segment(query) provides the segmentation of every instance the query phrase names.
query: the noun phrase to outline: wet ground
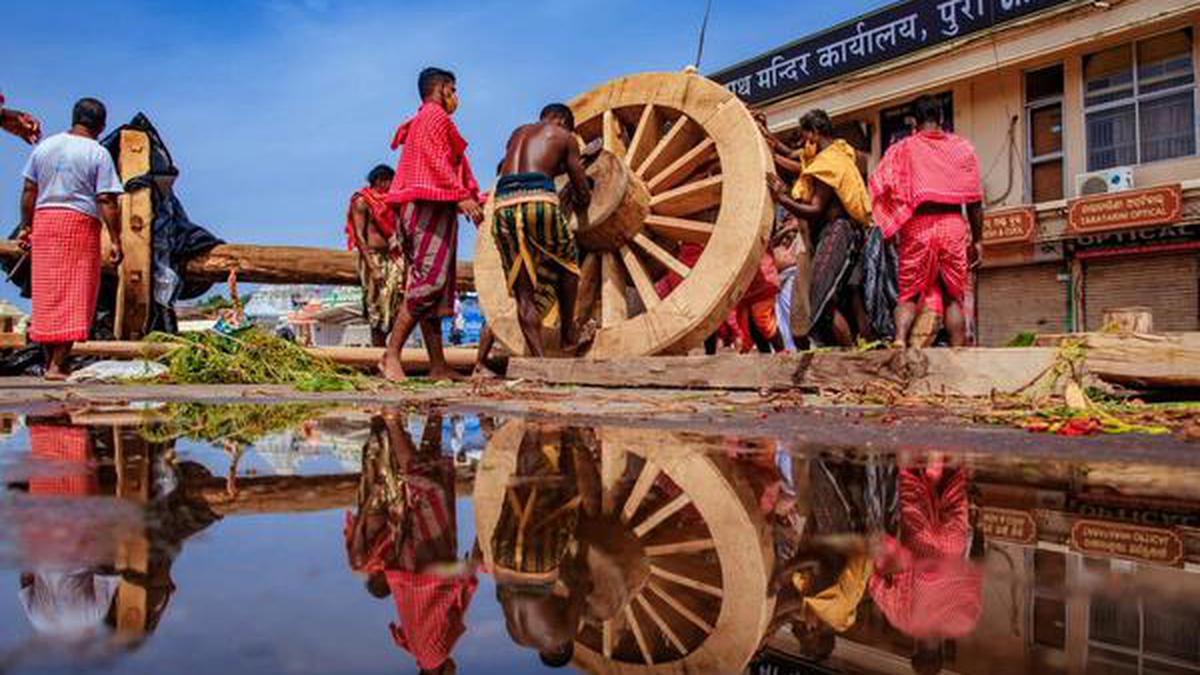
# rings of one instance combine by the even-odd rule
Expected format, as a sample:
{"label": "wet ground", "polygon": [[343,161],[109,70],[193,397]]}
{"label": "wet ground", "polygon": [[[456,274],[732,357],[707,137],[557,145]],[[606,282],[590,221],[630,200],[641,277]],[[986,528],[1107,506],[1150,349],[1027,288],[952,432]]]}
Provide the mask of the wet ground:
{"label": "wet ground", "polygon": [[548,392],[536,405],[462,393],[435,409],[416,395],[390,406],[311,401],[268,406],[246,391],[210,395],[209,402],[131,403],[130,389],[67,396],[61,389],[24,396],[0,420],[0,672],[255,673],[537,672],[559,663],[584,672],[791,672],[1128,673],[1200,672],[1200,470],[1190,443],[1170,438],[1066,439],[940,423],[881,421],[875,412],[784,409],[753,397],[716,400],[649,394],[623,398],[626,408],[578,406],[608,394]]}

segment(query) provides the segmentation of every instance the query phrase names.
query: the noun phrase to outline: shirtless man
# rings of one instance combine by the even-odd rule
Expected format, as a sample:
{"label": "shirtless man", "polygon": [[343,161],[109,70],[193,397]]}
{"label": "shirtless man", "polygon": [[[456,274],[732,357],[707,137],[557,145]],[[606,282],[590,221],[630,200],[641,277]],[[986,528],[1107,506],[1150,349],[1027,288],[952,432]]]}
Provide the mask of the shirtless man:
{"label": "shirtless man", "polygon": [[581,157],[580,147],[574,135],[574,117],[569,107],[557,103],[545,106],[538,122],[521,126],[512,133],[499,171],[500,177],[494,193],[495,205],[492,233],[503,263],[509,292],[516,298],[519,322],[530,356],[541,357],[545,354],[542,335],[543,319],[558,302],[562,350],[570,352],[578,347],[579,339],[574,313],[578,287],[578,252],[573,234],[561,209],[553,178],[565,173],[569,176],[574,193],[573,205],[583,213],[590,202],[590,189]]}
{"label": "shirtless man", "polygon": [[350,201],[346,229],[349,248],[358,254],[358,271],[363,292],[364,311],[370,326],[373,347],[383,347],[403,301],[405,278],[405,266],[396,237],[395,216],[385,198],[395,172],[387,165],[378,165],[368,173],[367,185],[355,192]]}

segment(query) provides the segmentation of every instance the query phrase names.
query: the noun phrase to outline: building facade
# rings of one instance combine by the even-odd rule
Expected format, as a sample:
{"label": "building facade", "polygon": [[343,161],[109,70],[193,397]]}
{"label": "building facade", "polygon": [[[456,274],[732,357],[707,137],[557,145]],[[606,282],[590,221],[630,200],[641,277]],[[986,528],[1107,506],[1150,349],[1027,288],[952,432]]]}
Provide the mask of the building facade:
{"label": "building facade", "polygon": [[1052,333],[1099,329],[1106,308],[1148,306],[1158,331],[1200,330],[1200,153],[1196,82],[1200,2],[1185,0],[912,0],[896,4],[711,75],[767,116],[770,127],[783,132],[795,127],[804,111],[822,107],[833,116],[841,134],[877,161],[889,144],[911,132],[910,104],[920,94],[940,95],[950,126],[973,142],[981,159],[987,214],[983,267],[978,276],[976,307],[979,341],[986,346],[1002,345],[1021,332]]}

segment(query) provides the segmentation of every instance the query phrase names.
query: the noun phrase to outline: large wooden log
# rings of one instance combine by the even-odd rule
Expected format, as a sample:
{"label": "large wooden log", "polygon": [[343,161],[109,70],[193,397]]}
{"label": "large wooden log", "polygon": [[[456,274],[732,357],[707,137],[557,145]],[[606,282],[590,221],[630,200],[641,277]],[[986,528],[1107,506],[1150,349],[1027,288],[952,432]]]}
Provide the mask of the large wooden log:
{"label": "large wooden log", "polygon": [[[279,284],[359,285],[355,254],[342,250],[292,246],[271,246],[240,244],[222,244],[186,262],[184,274],[187,278],[217,282],[224,281],[231,270],[237,270],[239,280],[245,282]],[[459,291],[469,291],[474,289],[474,272],[472,263],[460,261],[457,266],[457,282]],[[3,240],[0,244],[0,259],[15,260],[22,254],[15,241]]]}
{"label": "large wooden log", "polygon": [[1090,333],[1085,336],[1087,370],[1092,374],[1107,382],[1135,388],[1158,389],[1200,389],[1200,333],[1160,335]]}
{"label": "large wooden log", "polygon": [[1052,365],[1058,351],[1048,348],[1007,348],[1003,349],[936,349],[897,351],[787,353],[767,356],[726,354],[712,356],[646,357],[607,360],[514,358],[510,362],[507,376],[557,384],[569,384],[611,387],[709,388],[751,390],[771,389],[855,390],[881,383],[895,385],[910,393],[982,396],[994,392],[1015,392],[1029,385]]}
{"label": "large wooden log", "polygon": [[[128,341],[95,341],[75,344],[73,354],[80,356],[120,360],[161,358],[176,347],[170,344]],[[374,369],[383,354],[382,348],[358,347],[314,347],[307,350],[314,355],[330,359],[339,364],[366,370]],[[459,371],[470,372],[474,366],[476,350],[472,348],[460,348],[450,347],[445,349],[448,364]],[[427,373],[429,366],[428,354],[422,349],[405,349],[401,357],[405,370],[411,374]]]}

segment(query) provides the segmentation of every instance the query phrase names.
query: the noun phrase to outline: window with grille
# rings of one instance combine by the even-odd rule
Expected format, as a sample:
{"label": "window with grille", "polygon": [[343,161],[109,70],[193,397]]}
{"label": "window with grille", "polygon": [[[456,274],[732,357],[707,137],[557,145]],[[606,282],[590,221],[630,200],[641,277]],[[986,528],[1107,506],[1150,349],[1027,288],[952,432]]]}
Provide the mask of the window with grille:
{"label": "window with grille", "polygon": [[1087,162],[1089,171],[1168,159],[1196,154],[1196,89],[1192,30],[1188,28],[1117,46],[1084,57],[1084,91]]}

